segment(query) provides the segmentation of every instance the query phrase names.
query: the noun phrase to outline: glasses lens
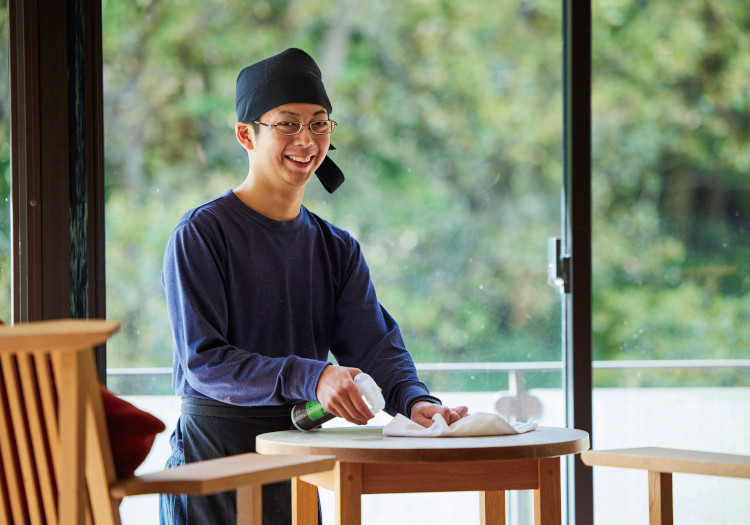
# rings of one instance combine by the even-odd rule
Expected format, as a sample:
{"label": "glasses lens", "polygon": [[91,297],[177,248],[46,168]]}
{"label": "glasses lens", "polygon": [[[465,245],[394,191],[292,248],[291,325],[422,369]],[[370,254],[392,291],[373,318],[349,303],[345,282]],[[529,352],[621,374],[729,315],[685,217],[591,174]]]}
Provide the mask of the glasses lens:
{"label": "glasses lens", "polygon": [[323,121],[316,121],[311,124],[311,129],[313,133],[320,134],[330,134],[335,127],[335,122],[331,120],[327,120]]}
{"label": "glasses lens", "polygon": [[276,123],[276,129],[279,134],[288,135],[292,135],[297,133],[301,130],[302,126],[301,122],[287,121]]}

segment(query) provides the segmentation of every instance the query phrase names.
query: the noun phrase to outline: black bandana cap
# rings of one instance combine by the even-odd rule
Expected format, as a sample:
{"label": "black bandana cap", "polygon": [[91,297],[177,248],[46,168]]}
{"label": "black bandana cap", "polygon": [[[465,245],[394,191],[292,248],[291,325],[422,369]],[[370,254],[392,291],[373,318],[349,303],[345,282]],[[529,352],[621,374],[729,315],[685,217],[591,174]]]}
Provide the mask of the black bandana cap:
{"label": "black bandana cap", "polygon": [[[332,106],[324,88],[320,70],[312,57],[300,49],[290,48],[283,52],[244,68],[238,76],[236,84],[236,108],[238,122],[251,123],[267,112],[279,106],[290,103],[308,103],[320,105],[331,114]],[[333,193],[345,180],[342,171],[327,155],[315,173],[329,194]],[[336,149],[331,145],[330,150]]]}

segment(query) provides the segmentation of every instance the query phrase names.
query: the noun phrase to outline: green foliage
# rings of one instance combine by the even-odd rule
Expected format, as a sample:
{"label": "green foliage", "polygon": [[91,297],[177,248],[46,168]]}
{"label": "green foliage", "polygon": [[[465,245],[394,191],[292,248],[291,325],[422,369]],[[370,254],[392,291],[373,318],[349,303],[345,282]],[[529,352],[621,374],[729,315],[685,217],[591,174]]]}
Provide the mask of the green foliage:
{"label": "green foliage", "polygon": [[[561,22],[558,2],[501,2],[489,9],[481,2],[260,2],[165,2],[106,0],[104,14],[107,131],[109,315],[127,326],[110,363],[168,364],[170,357],[169,336],[158,277],[161,253],[169,231],[182,212],[241,182],[247,162],[233,138],[233,89],[239,68],[292,45],[304,48],[319,60],[338,122],[333,156],[347,174],[347,183],[332,197],[312,183],[306,198],[307,207],[354,233],[361,241],[382,301],[400,322],[409,346],[418,362],[560,360],[558,297],[545,283],[546,238],[558,232],[561,173]],[[594,351],[597,359],[742,357],[749,340],[746,326],[748,282],[748,117],[748,8],[739,3],[702,0],[637,3],[627,0],[602,0],[594,3]],[[466,389],[479,383],[464,376],[455,383]],[[604,375],[607,385],[623,381]]]}
{"label": "green foliage", "polygon": [[[181,213],[239,184],[247,171],[246,156],[234,139],[234,83],[240,68],[293,45],[309,51],[320,64],[339,126],[334,136],[334,158],[347,175],[347,183],[332,197],[313,182],[307,192],[305,206],[354,234],[362,243],[381,301],[399,321],[414,359],[424,362],[561,360],[559,295],[546,284],[546,242],[559,231],[562,163],[561,3],[545,0],[495,2],[490,8],[481,0],[347,1],[103,0],[104,92],[108,317],[123,321],[123,331],[110,343],[109,366],[168,366],[171,362],[171,340],[159,274],[165,241]],[[637,359],[747,358],[750,345],[748,294],[750,290],[750,189],[746,179],[750,168],[750,3],[724,0],[593,1],[593,144],[594,359]],[[614,372],[596,373],[601,384],[682,384],[691,381],[725,385],[750,384],[747,371],[645,373],[641,377]],[[503,374],[426,374],[427,382],[444,389],[503,388]],[[8,235],[0,237],[0,286],[10,286]],[[0,144],[0,190],[9,191],[9,150]],[[526,386],[559,384],[559,373],[541,374]],[[8,134],[7,103],[0,108],[0,132]],[[7,10],[2,9],[0,28],[7,39]],[[0,84],[0,99],[8,101],[7,84]],[[8,211],[0,221],[0,231],[7,232]],[[0,296],[0,316],[11,307]],[[7,74],[7,57],[0,59],[0,69]]]}
{"label": "green foliage", "polygon": [[[594,160],[594,353],[596,359],[670,359],[747,358],[750,338],[747,322],[750,285],[750,247],[748,243],[750,192],[747,182],[750,129],[750,80],[748,66],[750,8],[743,3],[702,0],[637,3],[623,0],[601,0],[594,12],[593,62]],[[748,384],[747,372],[730,372],[716,375],[709,381],[724,384]],[[665,382],[679,385],[686,377],[672,371]]]}
{"label": "green foliage", "polygon": [[[333,155],[347,175],[348,182],[332,197],[313,184],[306,198],[307,207],[354,233],[361,241],[382,301],[399,321],[417,361],[449,361],[559,359],[560,348],[556,293],[545,285],[546,237],[557,231],[560,181],[560,12],[550,4],[525,11],[513,2],[487,13],[480,3],[359,3],[322,2],[313,6],[301,2],[212,5],[204,2],[131,2],[108,0],[105,9],[105,104],[109,117],[107,140],[108,203],[108,315],[125,322],[124,336],[110,354],[110,364],[162,365],[171,358],[166,314],[156,308],[163,298],[157,282],[165,238],[182,212],[240,183],[247,169],[245,156],[233,138],[233,100],[235,75],[247,64],[291,46],[300,46],[318,58],[340,127],[333,138],[338,149]],[[531,56],[518,43],[534,40],[538,48]],[[121,239],[112,228],[133,231]]]}

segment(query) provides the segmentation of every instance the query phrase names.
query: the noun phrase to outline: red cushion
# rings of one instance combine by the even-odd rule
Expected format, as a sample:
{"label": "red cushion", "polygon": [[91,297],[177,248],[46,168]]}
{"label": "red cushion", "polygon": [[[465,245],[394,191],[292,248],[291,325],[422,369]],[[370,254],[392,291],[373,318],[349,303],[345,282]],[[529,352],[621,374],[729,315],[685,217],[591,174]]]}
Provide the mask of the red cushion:
{"label": "red cushion", "polygon": [[118,479],[132,476],[137,468],[146,458],[153,444],[156,435],[164,431],[166,427],[162,421],[149,413],[139,409],[108,391],[104,386],[100,385],[108,429]]}

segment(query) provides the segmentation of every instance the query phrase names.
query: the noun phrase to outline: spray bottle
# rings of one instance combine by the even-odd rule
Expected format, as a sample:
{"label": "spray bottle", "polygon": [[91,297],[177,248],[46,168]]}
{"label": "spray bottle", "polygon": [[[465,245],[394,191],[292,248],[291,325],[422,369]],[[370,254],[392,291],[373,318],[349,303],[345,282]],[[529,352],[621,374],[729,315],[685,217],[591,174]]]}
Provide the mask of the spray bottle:
{"label": "spray bottle", "polygon": [[[322,405],[316,401],[309,401],[295,405],[292,410],[291,417],[293,424],[298,430],[305,431],[311,430],[336,417],[335,415],[330,413],[323,409]],[[359,373],[354,378],[354,382],[359,392],[366,400],[370,406],[374,415],[385,407],[385,401],[379,388],[371,377],[365,373]]]}

